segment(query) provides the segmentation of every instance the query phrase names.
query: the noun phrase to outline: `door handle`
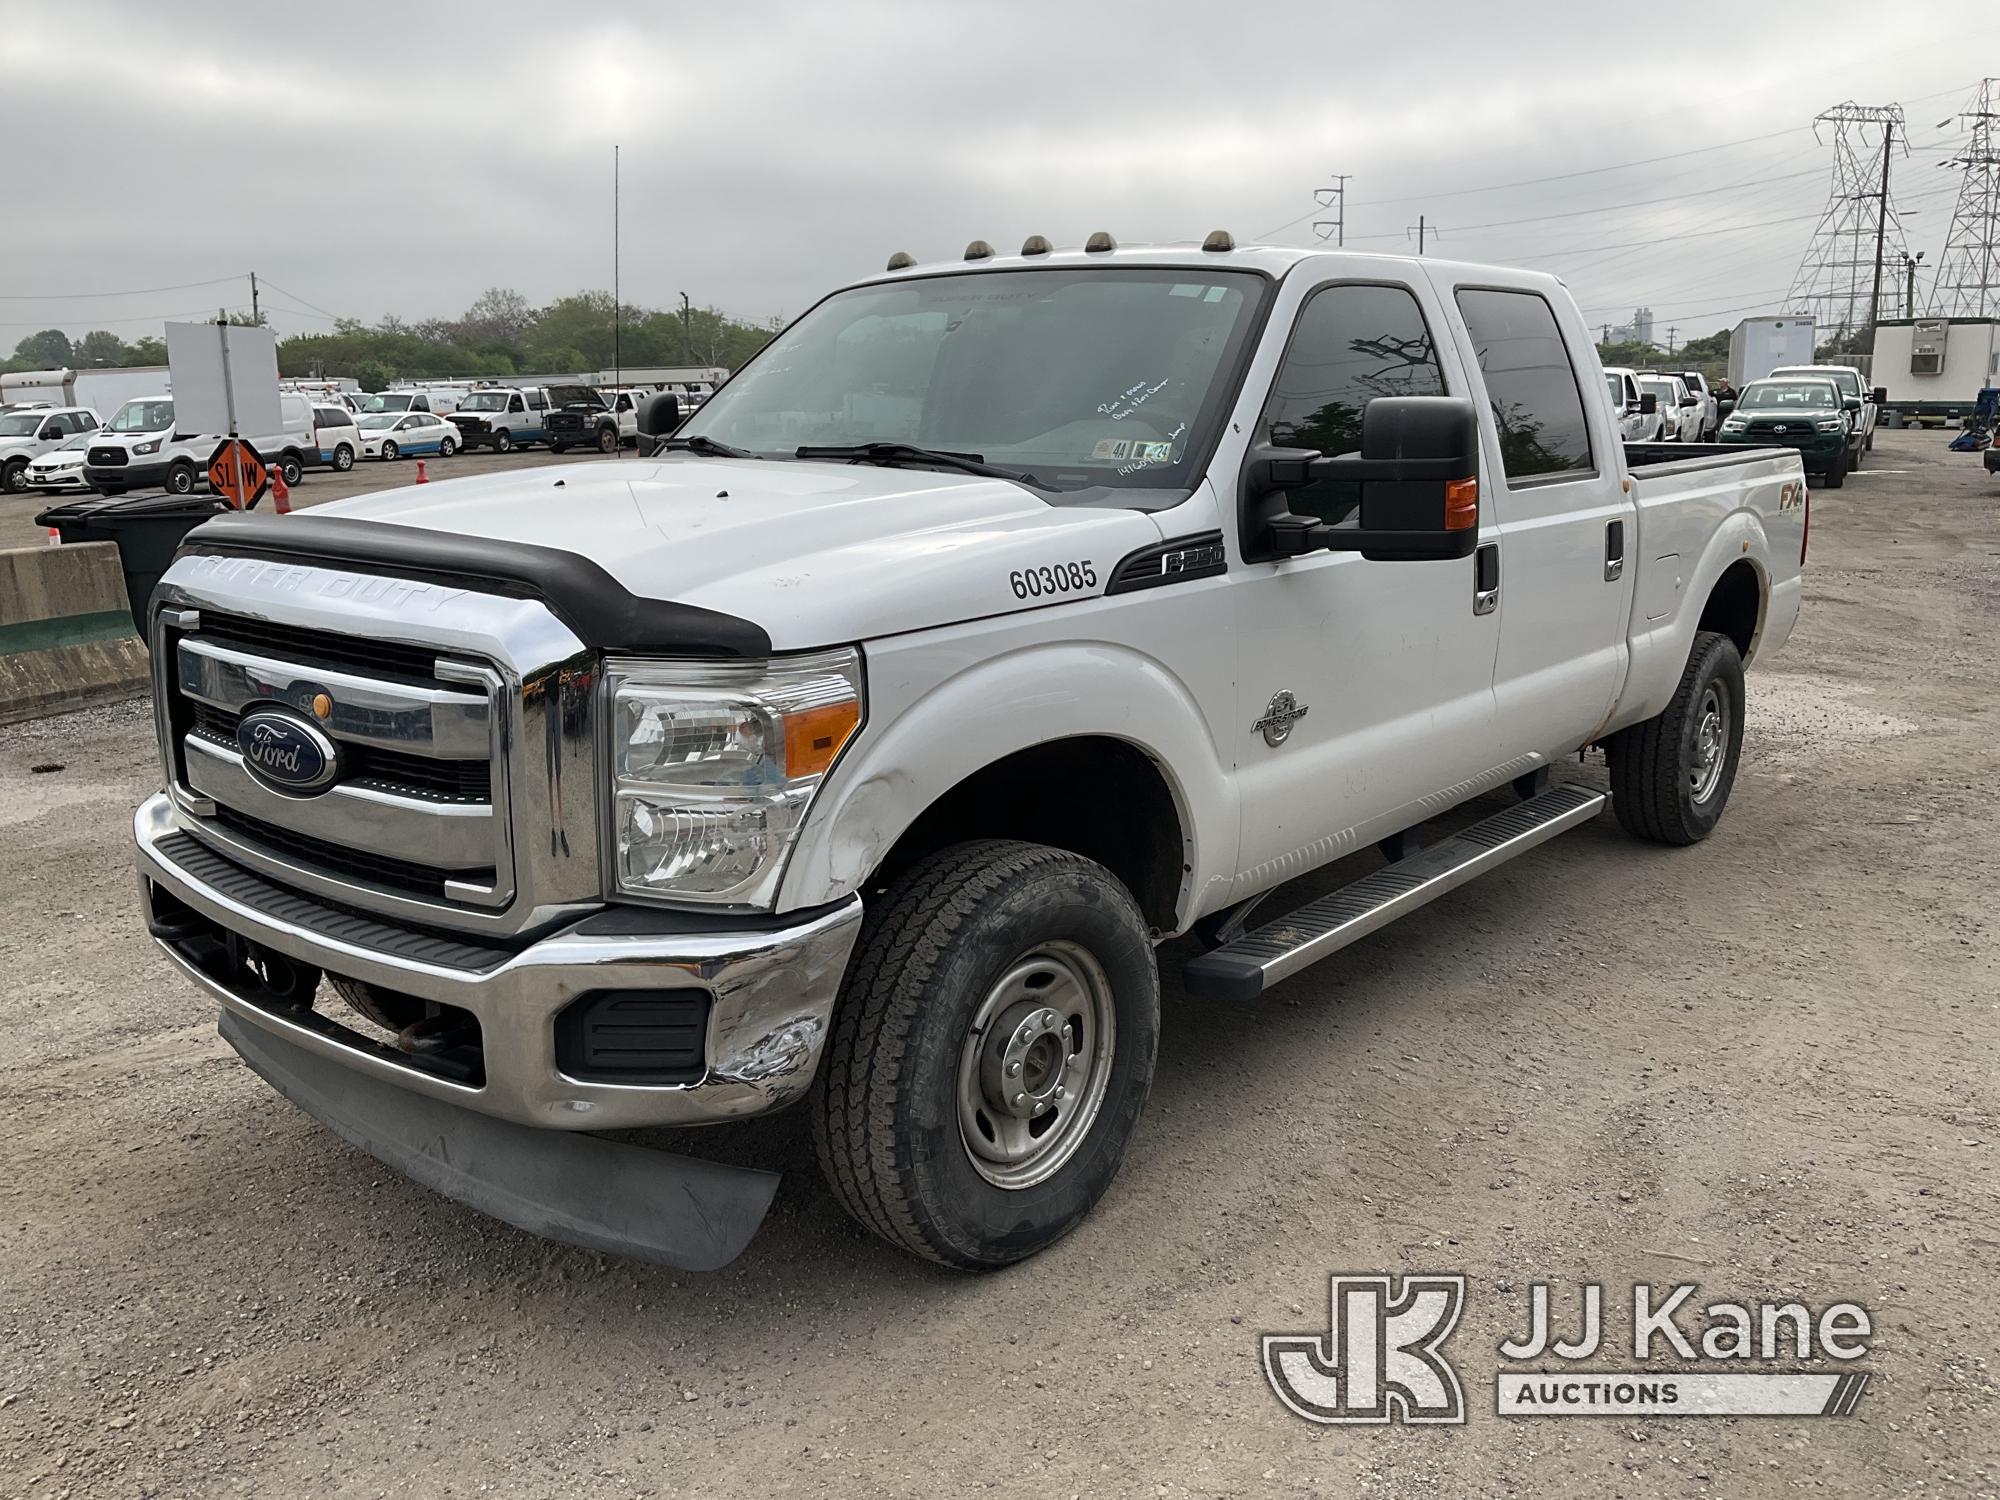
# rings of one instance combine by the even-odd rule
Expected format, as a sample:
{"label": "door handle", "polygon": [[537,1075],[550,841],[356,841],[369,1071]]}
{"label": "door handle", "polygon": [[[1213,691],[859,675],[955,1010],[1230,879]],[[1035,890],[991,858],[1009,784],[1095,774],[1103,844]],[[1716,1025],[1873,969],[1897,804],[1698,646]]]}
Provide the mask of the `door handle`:
{"label": "door handle", "polygon": [[1623,520],[1612,520],[1607,524],[1604,570],[1603,574],[1605,581],[1615,581],[1621,578],[1625,562],[1624,525]]}
{"label": "door handle", "polygon": [[1475,564],[1473,613],[1477,616],[1492,614],[1497,608],[1500,592],[1500,571],[1499,548],[1497,543],[1486,543],[1475,550]]}

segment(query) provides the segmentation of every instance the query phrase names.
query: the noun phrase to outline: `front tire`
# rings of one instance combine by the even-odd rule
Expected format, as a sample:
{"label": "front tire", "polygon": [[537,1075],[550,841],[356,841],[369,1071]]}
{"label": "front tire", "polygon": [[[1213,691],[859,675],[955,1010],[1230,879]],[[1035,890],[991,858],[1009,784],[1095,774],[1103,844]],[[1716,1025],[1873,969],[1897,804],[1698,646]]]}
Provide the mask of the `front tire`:
{"label": "front tire", "polygon": [[599,428],[596,444],[597,450],[602,454],[610,455],[616,453],[618,446],[618,436],[616,430],[612,428]]}
{"label": "front tire", "polygon": [[496,454],[505,454],[511,451],[513,445],[510,433],[503,429],[494,434],[490,444],[492,451]]}
{"label": "front tire", "polygon": [[1846,452],[1844,446],[1830,462],[1822,477],[1822,486],[1827,489],[1838,489],[1843,486],[1847,471]]}
{"label": "front tire", "polygon": [[394,441],[386,441],[381,445],[380,456],[381,460],[387,462],[394,462],[399,456],[399,447]]}
{"label": "front tire", "polygon": [[1718,632],[1699,632],[1674,697],[1660,715],[1616,733],[1606,743],[1614,813],[1627,832],[1650,841],[1685,847],[1706,838],[1719,820],[1733,785],[1741,750],[1745,694],[1743,666],[1734,642]]}
{"label": "front tire", "polygon": [[165,487],[169,493],[182,496],[193,494],[196,482],[196,474],[193,466],[184,462],[177,462],[168,471]]}
{"label": "front tire", "polygon": [[1070,1232],[1096,1204],[1118,1171],[1151,1083],[1159,1028],[1159,982],[1147,925],[1125,887],[1102,866],[1068,851],[1008,840],[956,845],[917,863],[870,909],[834,1011],[829,1042],[812,1093],[813,1136],[820,1164],[834,1195],[857,1221],[900,1249],[959,1270],[991,1270],[1026,1259]]}

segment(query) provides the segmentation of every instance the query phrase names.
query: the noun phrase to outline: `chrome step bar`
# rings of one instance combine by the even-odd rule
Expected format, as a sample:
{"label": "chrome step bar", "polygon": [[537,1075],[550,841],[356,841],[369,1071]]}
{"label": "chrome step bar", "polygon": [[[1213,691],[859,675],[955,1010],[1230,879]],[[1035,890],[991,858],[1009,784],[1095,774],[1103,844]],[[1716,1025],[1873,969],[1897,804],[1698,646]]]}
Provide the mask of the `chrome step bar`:
{"label": "chrome step bar", "polygon": [[1253,998],[1280,981],[1505,862],[1590,819],[1609,802],[1606,792],[1565,784],[1545,791],[1341,888],[1328,893],[1222,947],[1188,961],[1183,971],[1185,993],[1204,998],[1236,1000]]}

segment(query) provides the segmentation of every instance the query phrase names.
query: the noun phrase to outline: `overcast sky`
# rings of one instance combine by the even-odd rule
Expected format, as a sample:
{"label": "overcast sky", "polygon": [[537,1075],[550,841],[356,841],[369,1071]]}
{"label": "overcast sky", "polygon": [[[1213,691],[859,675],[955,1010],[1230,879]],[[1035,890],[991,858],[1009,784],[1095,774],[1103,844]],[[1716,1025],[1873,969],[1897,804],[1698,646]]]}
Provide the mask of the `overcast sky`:
{"label": "overcast sky", "polygon": [[1894,163],[1912,245],[1937,260],[1955,180],[1935,165],[1959,138],[1955,115],[2000,42],[1963,4],[1550,3],[1544,0],[1059,3],[624,4],[618,8],[436,0],[417,5],[0,0],[0,137],[8,194],[0,220],[0,353],[39,327],[157,335],[162,318],[247,305],[250,269],[281,332],[324,330],[333,316],[454,316],[488,285],[513,286],[536,302],[611,283],[611,146],[622,144],[624,298],[639,305],[712,304],[744,318],[794,314],[833,284],[878,269],[892,250],[953,259],[974,236],[1011,250],[1030,232],[1071,244],[1104,227],[1124,242],[1185,240],[1227,226],[1243,241],[1312,243],[1315,186],[1349,172],[1348,245],[1401,253],[1420,212],[1438,227],[1433,253],[1540,267],[1567,277],[1592,323],[1621,321],[1639,301],[1686,336],[1780,307],[1825,196],[1832,153],[1811,132],[1813,114],[1842,100],[1904,103],[1918,150]]}

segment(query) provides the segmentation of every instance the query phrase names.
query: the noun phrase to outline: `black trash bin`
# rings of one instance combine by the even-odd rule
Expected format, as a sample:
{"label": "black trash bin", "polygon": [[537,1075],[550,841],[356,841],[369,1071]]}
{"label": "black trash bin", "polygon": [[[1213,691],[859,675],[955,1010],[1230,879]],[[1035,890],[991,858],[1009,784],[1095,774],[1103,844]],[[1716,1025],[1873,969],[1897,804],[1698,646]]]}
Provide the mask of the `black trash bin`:
{"label": "black trash bin", "polygon": [[37,524],[56,529],[63,544],[110,540],[118,545],[131,614],[142,638],[146,631],[146,609],[152,593],[186,535],[199,524],[230,509],[226,501],[213,498],[166,495],[131,498],[88,498],[55,506],[37,515]]}

